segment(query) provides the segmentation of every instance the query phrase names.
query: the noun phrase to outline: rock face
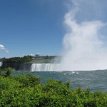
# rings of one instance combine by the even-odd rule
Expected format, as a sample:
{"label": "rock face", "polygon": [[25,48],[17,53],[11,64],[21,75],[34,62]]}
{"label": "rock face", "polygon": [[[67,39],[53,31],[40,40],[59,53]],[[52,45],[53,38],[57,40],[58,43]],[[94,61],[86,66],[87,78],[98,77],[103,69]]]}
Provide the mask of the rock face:
{"label": "rock face", "polygon": [[26,64],[21,64],[19,68],[20,71],[31,71],[31,68],[32,64],[30,63],[24,63]]}

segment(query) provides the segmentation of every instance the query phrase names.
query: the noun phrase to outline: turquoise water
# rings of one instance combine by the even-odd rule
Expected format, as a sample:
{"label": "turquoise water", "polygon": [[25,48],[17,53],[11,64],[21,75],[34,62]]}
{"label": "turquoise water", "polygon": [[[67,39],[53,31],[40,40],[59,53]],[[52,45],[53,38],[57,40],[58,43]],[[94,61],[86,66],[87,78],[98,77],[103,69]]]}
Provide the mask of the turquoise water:
{"label": "turquoise water", "polygon": [[[70,85],[74,88],[78,87],[85,88],[89,88],[93,91],[97,90],[98,91],[107,91],[107,70],[100,71],[100,70],[98,71],[86,71],[70,72],[67,71],[63,72],[41,72],[43,71],[39,72],[30,72],[31,74],[36,75],[41,78],[42,82],[45,82],[50,79],[55,79],[60,80],[64,82],[70,82]],[[29,72],[23,72],[24,74]],[[19,73],[20,75],[20,72]]]}

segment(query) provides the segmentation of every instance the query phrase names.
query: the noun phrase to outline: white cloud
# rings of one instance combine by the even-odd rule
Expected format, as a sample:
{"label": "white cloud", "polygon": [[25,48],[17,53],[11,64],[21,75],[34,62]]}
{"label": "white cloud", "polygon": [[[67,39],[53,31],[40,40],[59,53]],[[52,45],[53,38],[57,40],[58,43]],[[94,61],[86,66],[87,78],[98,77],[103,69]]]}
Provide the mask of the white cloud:
{"label": "white cloud", "polygon": [[5,46],[1,44],[0,45],[0,49],[3,50],[5,49]]}
{"label": "white cloud", "polygon": [[0,44],[0,51],[4,51],[8,53],[8,51],[3,44]]}

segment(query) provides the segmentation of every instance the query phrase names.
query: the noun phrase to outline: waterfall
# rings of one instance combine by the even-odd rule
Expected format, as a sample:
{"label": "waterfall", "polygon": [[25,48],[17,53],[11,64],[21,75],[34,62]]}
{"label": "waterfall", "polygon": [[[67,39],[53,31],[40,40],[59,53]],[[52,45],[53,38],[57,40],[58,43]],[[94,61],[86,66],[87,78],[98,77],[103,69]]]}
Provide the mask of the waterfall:
{"label": "waterfall", "polygon": [[49,63],[34,63],[31,65],[31,69],[32,73],[34,71],[57,71],[57,68],[59,64]]}
{"label": "waterfall", "polygon": [[0,62],[0,68],[2,66],[2,62]]}

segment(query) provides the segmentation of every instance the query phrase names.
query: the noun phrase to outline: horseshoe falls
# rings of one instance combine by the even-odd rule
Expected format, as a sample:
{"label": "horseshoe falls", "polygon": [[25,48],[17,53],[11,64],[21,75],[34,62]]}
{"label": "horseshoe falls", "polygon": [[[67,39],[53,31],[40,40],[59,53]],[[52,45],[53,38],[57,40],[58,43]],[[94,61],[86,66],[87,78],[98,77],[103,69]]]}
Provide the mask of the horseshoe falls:
{"label": "horseshoe falls", "polygon": [[59,64],[51,63],[33,63],[31,66],[31,70],[32,72],[37,71],[57,71],[58,69]]}

